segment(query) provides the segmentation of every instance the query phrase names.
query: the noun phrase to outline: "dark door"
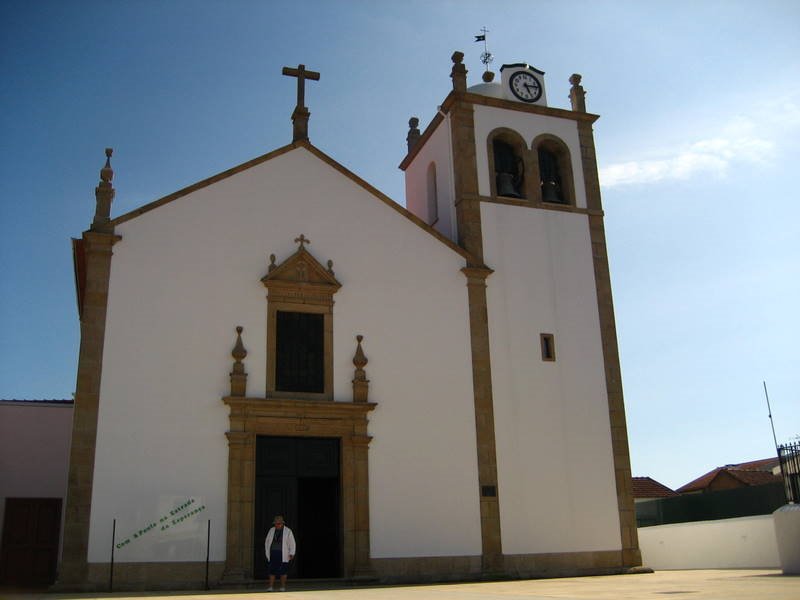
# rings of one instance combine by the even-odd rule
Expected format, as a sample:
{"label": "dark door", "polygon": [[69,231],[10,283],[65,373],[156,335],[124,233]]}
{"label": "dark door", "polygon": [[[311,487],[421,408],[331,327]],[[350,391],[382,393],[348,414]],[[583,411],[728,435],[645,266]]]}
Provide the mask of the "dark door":
{"label": "dark door", "polygon": [[0,583],[16,585],[48,585],[54,583],[56,573],[61,517],[61,498],[6,498],[3,526],[2,547],[0,551]]}
{"label": "dark door", "polygon": [[297,544],[297,555],[290,568],[289,578],[325,578],[341,576],[339,440],[331,438],[303,438],[259,436],[257,440],[254,535],[254,578],[267,579],[264,541],[275,515],[283,515],[287,525],[294,533]]}

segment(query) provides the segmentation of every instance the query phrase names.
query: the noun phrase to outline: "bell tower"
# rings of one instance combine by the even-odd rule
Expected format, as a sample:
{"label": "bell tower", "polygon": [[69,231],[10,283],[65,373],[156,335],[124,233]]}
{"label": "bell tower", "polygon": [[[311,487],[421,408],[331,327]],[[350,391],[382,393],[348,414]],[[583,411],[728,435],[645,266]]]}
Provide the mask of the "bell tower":
{"label": "bell tower", "polygon": [[452,89],[426,128],[420,132],[416,117],[409,122],[408,153],[399,167],[405,172],[407,209],[471,254],[464,268],[469,298],[477,452],[484,572],[513,571],[524,576],[542,575],[542,555],[548,555],[558,573],[621,572],[640,565],[618,350],[592,125],[600,117],[587,112],[580,74],[569,77],[570,109],[549,106],[544,72],[524,62],[503,64],[498,82],[484,75],[483,82],[468,86],[463,52],[452,54]]}

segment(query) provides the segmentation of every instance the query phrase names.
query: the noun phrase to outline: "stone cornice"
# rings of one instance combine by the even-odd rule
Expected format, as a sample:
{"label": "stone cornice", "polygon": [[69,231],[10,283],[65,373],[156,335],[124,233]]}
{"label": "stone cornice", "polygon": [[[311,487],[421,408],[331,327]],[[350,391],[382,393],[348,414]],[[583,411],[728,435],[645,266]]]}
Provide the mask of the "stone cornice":
{"label": "stone cornice", "polygon": [[225,396],[221,399],[234,411],[246,413],[247,418],[278,417],[289,418],[293,417],[300,418],[319,418],[323,417],[336,418],[351,418],[357,415],[365,415],[377,407],[377,403],[371,402],[362,403],[331,401],[280,399],[270,398]]}
{"label": "stone cornice", "polygon": [[404,158],[398,167],[402,170],[406,170],[429,138],[444,119],[444,115],[448,114],[456,102],[462,102],[510,110],[573,120],[579,122],[593,123],[600,118],[599,115],[594,114],[537,105],[530,105],[498,98],[468,92],[462,93],[451,91],[440,106],[436,114],[430,122],[414,147]]}

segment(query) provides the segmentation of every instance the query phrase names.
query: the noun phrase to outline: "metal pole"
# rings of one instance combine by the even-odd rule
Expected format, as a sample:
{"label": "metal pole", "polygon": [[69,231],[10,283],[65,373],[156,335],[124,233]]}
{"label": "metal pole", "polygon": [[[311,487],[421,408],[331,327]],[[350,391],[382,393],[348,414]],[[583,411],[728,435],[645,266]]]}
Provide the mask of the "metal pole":
{"label": "metal pole", "polygon": [[116,519],[114,519],[112,526],[112,543],[111,550],[110,571],[109,588],[109,592],[113,592],[113,584],[114,562],[115,540]]}
{"label": "metal pole", "polygon": [[205,589],[209,591],[209,566],[210,544],[210,520],[209,518],[207,529],[207,550],[205,572]]}
{"label": "metal pole", "polygon": [[775,446],[776,450],[776,455],[779,455],[777,439],[776,436],[774,426],[769,399],[766,383],[767,382],[763,381],[763,385],[767,404],[768,408],[768,414],[770,421]]}

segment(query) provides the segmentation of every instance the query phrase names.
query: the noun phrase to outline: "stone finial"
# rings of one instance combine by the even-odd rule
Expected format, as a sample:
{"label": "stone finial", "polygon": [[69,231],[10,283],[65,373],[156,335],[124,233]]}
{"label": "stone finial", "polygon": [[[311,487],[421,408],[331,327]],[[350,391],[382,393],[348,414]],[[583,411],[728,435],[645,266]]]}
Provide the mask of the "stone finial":
{"label": "stone finial", "polygon": [[230,374],[231,396],[245,397],[246,393],[246,387],[247,375],[244,369],[244,365],[242,361],[246,358],[247,352],[243,345],[242,339],[241,335],[244,327],[236,326],[237,338],[236,342],[231,354],[234,359],[233,369]]}
{"label": "stone finial", "polygon": [[463,52],[455,51],[451,57],[453,64],[451,71],[451,76],[453,83],[453,90],[457,92],[466,92],[467,87],[466,80],[467,70],[463,63],[464,56]]}
{"label": "stone finial", "polygon": [[328,259],[327,264],[327,271],[330,275],[335,276],[335,274],[333,268],[333,260]]}
{"label": "stone finial", "polygon": [[270,254],[269,258],[270,262],[268,268],[268,273],[273,271],[276,267],[276,258],[275,254]]}
{"label": "stone finial", "polygon": [[367,380],[364,368],[368,362],[363,350],[361,343],[363,340],[363,335],[357,335],[357,348],[353,360],[355,367],[354,378],[352,382],[353,386],[353,403],[365,403],[368,399],[369,380]]}
{"label": "stone finial", "polygon": [[106,148],[105,151],[106,158],[106,162],[103,168],[101,169],[100,174],[101,181],[108,183],[112,182],[114,173],[110,163],[111,156],[113,155],[113,148]]}
{"label": "stone finial", "polygon": [[420,131],[418,127],[419,123],[419,119],[416,117],[411,117],[408,123],[409,127],[409,131],[406,139],[409,153],[411,152],[418,142],[421,136]]}
{"label": "stone finial", "polygon": [[113,152],[112,148],[105,148],[106,162],[100,172],[100,181],[95,190],[96,202],[96,209],[91,229],[95,231],[112,232],[114,228],[109,225],[110,221],[110,213],[111,205],[115,195],[115,191],[112,182],[114,173],[110,161]]}
{"label": "stone finial", "polygon": [[571,102],[572,110],[578,112],[586,112],[585,99],[585,93],[584,89],[580,84],[582,78],[580,74],[573,74],[569,79],[570,84],[572,85],[569,97]]}

